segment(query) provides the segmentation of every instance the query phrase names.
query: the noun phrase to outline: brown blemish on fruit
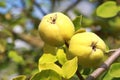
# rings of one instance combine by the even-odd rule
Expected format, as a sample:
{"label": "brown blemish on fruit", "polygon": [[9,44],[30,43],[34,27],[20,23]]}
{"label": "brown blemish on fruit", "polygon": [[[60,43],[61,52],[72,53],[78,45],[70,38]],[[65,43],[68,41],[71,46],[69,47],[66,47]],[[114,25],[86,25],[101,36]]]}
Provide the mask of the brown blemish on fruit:
{"label": "brown blemish on fruit", "polygon": [[57,19],[57,14],[53,15],[55,16],[50,17],[49,23],[50,22],[51,24],[55,24]]}
{"label": "brown blemish on fruit", "polygon": [[92,42],[91,46],[94,51],[96,51],[96,46],[97,42]]}

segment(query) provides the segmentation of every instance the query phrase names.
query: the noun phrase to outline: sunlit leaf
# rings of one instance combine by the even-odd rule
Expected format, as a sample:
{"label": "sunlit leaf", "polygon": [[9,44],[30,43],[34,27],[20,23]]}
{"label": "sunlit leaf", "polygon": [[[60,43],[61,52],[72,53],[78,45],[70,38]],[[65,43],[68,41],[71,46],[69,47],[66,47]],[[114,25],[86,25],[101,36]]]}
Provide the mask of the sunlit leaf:
{"label": "sunlit leaf", "polygon": [[40,57],[39,62],[39,64],[48,63],[53,63],[57,61],[57,60],[56,56],[55,56],[51,54],[45,54],[45,53]]}
{"label": "sunlit leaf", "polygon": [[40,71],[45,70],[49,70],[49,69],[54,71],[58,73],[59,75],[63,76],[63,72],[61,68],[57,65],[54,63],[45,63],[43,64],[39,64],[39,69]]}
{"label": "sunlit leaf", "polygon": [[112,77],[119,77],[120,79],[120,63],[116,63],[112,64],[110,68],[109,73]]}
{"label": "sunlit leaf", "polygon": [[12,79],[15,80],[26,80],[26,76],[24,75],[20,75],[14,78]]}
{"label": "sunlit leaf", "polygon": [[63,49],[58,49],[57,54],[57,58],[60,64],[63,65],[67,60],[66,55]]}
{"label": "sunlit leaf", "polygon": [[115,1],[108,1],[104,3],[98,7],[96,13],[98,14],[96,15],[104,18],[107,18],[115,16],[118,12],[119,11]]}
{"label": "sunlit leaf", "polygon": [[81,28],[82,14],[81,16],[77,16],[73,21],[74,27],[75,25],[75,30],[77,30]]}
{"label": "sunlit leaf", "polygon": [[24,60],[22,56],[18,55],[19,54],[15,51],[9,51],[8,56],[10,58],[15,62],[20,64],[24,64]]}
{"label": "sunlit leaf", "polygon": [[30,80],[62,80],[62,79],[59,74],[58,75],[55,71],[51,70],[44,70],[34,75]]}
{"label": "sunlit leaf", "polygon": [[78,61],[77,57],[73,58],[73,59],[68,61],[62,66],[63,72],[64,75],[66,79],[68,79],[72,77],[75,73],[76,72],[78,67],[77,63]]}

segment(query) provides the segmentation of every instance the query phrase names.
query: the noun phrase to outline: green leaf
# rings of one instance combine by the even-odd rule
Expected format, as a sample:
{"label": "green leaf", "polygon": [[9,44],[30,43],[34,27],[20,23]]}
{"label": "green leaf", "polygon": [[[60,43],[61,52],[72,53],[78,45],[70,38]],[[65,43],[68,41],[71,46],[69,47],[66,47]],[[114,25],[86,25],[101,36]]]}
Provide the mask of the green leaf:
{"label": "green leaf", "polygon": [[117,15],[118,11],[119,11],[115,1],[108,1],[104,3],[98,7],[96,11],[97,15],[97,16],[105,18],[115,17],[113,16]]}
{"label": "green leaf", "polygon": [[18,55],[16,51],[9,51],[8,56],[10,58],[15,62],[20,64],[24,64],[24,60],[22,56]]}
{"label": "green leaf", "polygon": [[119,77],[120,79],[120,63],[116,63],[112,64],[110,68],[109,73],[112,77]]}
{"label": "green leaf", "polygon": [[26,76],[25,75],[22,75],[18,76],[12,79],[15,80],[26,80]]}
{"label": "green leaf", "polygon": [[63,72],[64,75],[66,79],[68,79],[72,77],[75,73],[76,72],[78,67],[77,62],[78,64],[78,58],[76,57],[74,58],[73,59],[68,61],[62,66]]}
{"label": "green leaf", "polygon": [[39,64],[48,63],[53,63],[57,61],[57,60],[56,56],[55,56],[51,54],[45,54],[45,53],[40,57],[39,62]]}
{"label": "green leaf", "polygon": [[120,30],[120,17],[116,17],[113,19],[109,20],[109,24],[112,28],[113,26],[113,29]]}
{"label": "green leaf", "polygon": [[94,22],[92,18],[87,17],[83,17],[82,22],[82,27],[91,27],[89,26],[93,25]]}
{"label": "green leaf", "polygon": [[107,72],[103,78],[102,80],[112,80],[112,79],[111,75]]}
{"label": "green leaf", "polygon": [[111,80],[120,80],[120,78],[114,78]]}
{"label": "green leaf", "polygon": [[6,6],[5,2],[1,1],[3,2],[0,2],[0,7],[5,7]]}
{"label": "green leaf", "polygon": [[75,30],[77,30],[81,28],[82,16],[81,14],[81,16],[77,16],[73,21],[74,27],[75,25]]}
{"label": "green leaf", "polygon": [[58,49],[57,54],[57,58],[60,64],[63,65],[67,60],[66,55],[63,49]]}
{"label": "green leaf", "polygon": [[120,11],[120,6],[118,6],[118,10]]}
{"label": "green leaf", "polygon": [[32,4],[31,0],[25,0],[25,5],[26,9],[30,9],[32,5]]}
{"label": "green leaf", "polygon": [[45,70],[49,70],[49,69],[54,71],[58,73],[59,75],[63,76],[63,72],[61,68],[57,65],[54,63],[45,63],[43,64],[39,64],[39,69],[40,71]]}
{"label": "green leaf", "polygon": [[[4,38],[11,37],[12,37],[12,33],[6,29],[4,29],[0,31],[0,37]],[[2,35],[1,36],[1,34],[2,34]]]}
{"label": "green leaf", "polygon": [[4,39],[0,39],[0,53],[1,53],[5,52],[6,48],[6,41]]}
{"label": "green leaf", "polygon": [[55,71],[51,70],[44,70],[34,75],[30,80],[62,80],[62,79],[59,74],[58,75]]}
{"label": "green leaf", "polygon": [[91,69],[89,68],[84,68],[82,74],[85,75],[89,75],[91,73]]}

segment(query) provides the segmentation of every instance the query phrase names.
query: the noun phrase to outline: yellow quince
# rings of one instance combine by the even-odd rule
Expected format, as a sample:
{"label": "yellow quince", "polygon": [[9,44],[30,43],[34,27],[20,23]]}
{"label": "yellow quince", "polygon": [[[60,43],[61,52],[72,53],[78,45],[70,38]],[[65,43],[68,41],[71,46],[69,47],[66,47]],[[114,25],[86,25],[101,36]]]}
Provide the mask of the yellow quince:
{"label": "yellow quince", "polygon": [[103,40],[94,33],[90,32],[81,32],[83,33],[78,33],[73,36],[70,41],[69,48],[69,55],[72,55],[72,57],[77,56],[79,61],[78,60],[79,64],[80,65],[84,67],[96,67],[98,66],[103,62],[105,54],[104,56],[104,52],[105,53],[107,49],[106,45]]}
{"label": "yellow quince", "polygon": [[39,25],[39,30],[38,28],[40,36],[44,42],[52,46],[58,46],[56,47],[61,46],[63,45],[63,44],[68,42],[73,35],[75,30],[74,27],[74,26],[71,20],[67,16],[60,12],[57,12],[48,14],[47,15],[43,17]]}

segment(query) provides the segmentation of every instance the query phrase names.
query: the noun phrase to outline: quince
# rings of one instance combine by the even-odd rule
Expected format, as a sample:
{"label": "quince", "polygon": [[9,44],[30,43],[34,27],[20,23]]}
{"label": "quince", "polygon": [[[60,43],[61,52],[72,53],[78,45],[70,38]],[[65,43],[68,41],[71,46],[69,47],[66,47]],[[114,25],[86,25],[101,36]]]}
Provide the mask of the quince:
{"label": "quince", "polygon": [[44,42],[52,46],[58,46],[56,47],[61,46],[63,45],[63,44],[68,42],[71,38],[73,36],[74,32],[75,31],[74,26],[72,22],[67,16],[60,12],[54,12],[56,13],[52,13],[45,15],[47,16],[44,16],[39,25],[39,30],[40,36]]}
{"label": "quince", "polygon": [[98,66],[103,62],[105,54],[104,56],[104,52],[105,53],[107,49],[106,45],[103,40],[94,33],[90,32],[84,32],[82,33],[78,33],[73,36],[70,41],[69,48],[69,55],[72,55],[72,57],[77,56],[79,61],[78,60],[79,64],[80,65],[84,67],[96,67]]}

